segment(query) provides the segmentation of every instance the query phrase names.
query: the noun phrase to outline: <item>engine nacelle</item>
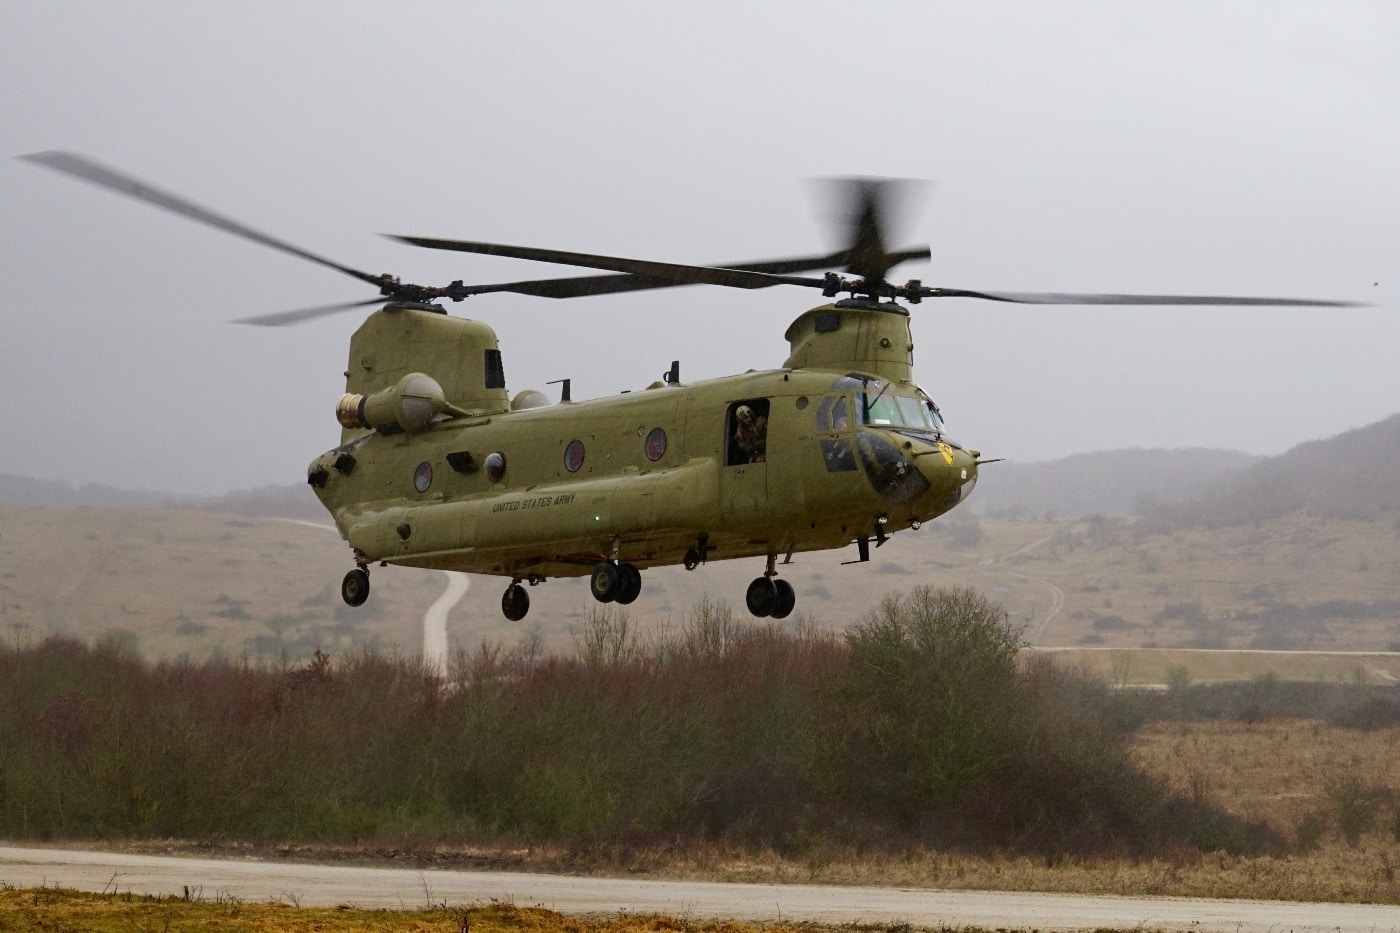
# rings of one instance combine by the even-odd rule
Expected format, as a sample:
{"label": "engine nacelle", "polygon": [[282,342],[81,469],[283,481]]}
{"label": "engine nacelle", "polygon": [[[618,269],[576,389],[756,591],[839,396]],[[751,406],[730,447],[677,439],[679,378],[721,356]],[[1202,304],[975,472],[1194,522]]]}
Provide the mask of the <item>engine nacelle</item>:
{"label": "engine nacelle", "polygon": [[345,394],[337,405],[337,419],[342,426],[348,429],[372,428],[384,435],[400,431],[414,433],[427,429],[439,415],[444,413],[455,414],[455,408],[447,403],[442,388],[436,380],[426,374],[414,372],[404,376],[394,385],[369,395]]}

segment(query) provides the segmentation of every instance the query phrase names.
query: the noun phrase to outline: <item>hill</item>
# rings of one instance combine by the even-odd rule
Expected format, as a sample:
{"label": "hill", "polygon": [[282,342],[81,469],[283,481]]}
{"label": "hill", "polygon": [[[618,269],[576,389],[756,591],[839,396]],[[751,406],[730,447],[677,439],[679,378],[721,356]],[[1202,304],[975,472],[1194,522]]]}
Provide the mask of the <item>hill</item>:
{"label": "hill", "polygon": [[327,521],[325,512],[306,484],[276,485],[237,491],[213,497],[177,496],[152,491],[128,490],[97,484],[78,486],[62,481],[42,480],[0,472],[0,505],[55,508],[180,509],[198,509],[242,515],[299,518]]}
{"label": "hill", "polygon": [[77,486],[61,481],[42,480],[0,472],[0,505],[14,505],[61,508],[146,508],[179,507],[189,505],[189,500],[154,492],[126,490],[98,484]]}
{"label": "hill", "polygon": [[1076,455],[1052,461],[995,463],[984,468],[976,496],[968,502],[976,514],[1006,518],[1020,518],[1045,515],[1068,516],[1138,513],[1155,505],[1188,501],[1265,458],[1236,451],[1195,448],[1179,449],[1123,449]]}
{"label": "hill", "polygon": [[1400,414],[1328,439],[1300,444],[1283,454],[1263,460],[1212,485],[1192,500],[1149,509],[1148,524],[1154,531],[1188,527],[1227,527],[1266,521],[1301,512],[1317,518],[1364,520],[1400,514]]}

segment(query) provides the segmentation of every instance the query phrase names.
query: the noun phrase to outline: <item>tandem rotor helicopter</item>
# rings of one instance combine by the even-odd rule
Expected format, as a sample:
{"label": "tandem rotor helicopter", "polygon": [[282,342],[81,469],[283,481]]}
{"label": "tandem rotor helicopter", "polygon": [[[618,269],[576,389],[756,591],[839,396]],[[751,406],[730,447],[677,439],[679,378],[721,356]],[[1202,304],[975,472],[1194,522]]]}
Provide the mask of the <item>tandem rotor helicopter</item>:
{"label": "tandem rotor helicopter", "polygon": [[[607,270],[613,274],[477,285],[422,286],[356,270],[300,249],[74,153],[48,151],[19,157],[359,279],[377,290],[376,298],[243,319],[243,323],[277,326],[378,304],[351,338],[345,393],[336,407],[341,443],[312,460],[306,478],[352,550],[354,566],[342,580],[342,598],[353,607],[367,601],[371,565],[399,565],[495,575],[509,580],[500,603],[507,619],[522,620],[529,610],[529,587],[553,578],[587,576],[596,600],[629,604],[639,597],[647,568],[680,564],[691,571],[710,560],[763,556],[766,570],[746,587],[745,604],[755,616],[781,619],[792,613],[797,595],[778,570],[794,553],[856,546],[861,563],[891,535],[935,518],[963,502],[975,487],[982,455],[947,436],[939,407],[914,381],[909,305],[951,297],[1034,304],[1342,306],[1349,302],[1276,298],[995,292],[892,283],[887,276],[898,263],[930,257],[928,246],[890,251],[884,239],[890,184],[865,178],[849,181],[855,223],[847,248],[828,255],[717,266],[684,265],[462,240],[392,237],[417,246]],[[558,299],[696,284],[752,289],[783,285],[818,289],[829,302],[803,312],[786,330],[791,355],[777,368],[686,384],[677,364],[643,391],[575,402],[565,379],[558,404],[536,389],[509,395],[497,336],[485,323],[451,316],[437,303],[502,291]]]}

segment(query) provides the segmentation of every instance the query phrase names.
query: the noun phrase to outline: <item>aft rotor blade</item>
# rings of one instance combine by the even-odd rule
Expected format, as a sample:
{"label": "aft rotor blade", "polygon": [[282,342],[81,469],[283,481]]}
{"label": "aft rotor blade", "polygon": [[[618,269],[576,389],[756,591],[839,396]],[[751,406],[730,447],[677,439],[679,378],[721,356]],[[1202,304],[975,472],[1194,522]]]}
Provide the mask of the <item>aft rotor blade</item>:
{"label": "aft rotor blade", "polygon": [[1310,299],[1267,297],[1161,295],[1086,293],[1032,293],[933,288],[922,289],[921,298],[966,297],[1013,303],[1051,305],[1157,305],[1300,307],[1358,307],[1358,302]]}
{"label": "aft rotor blade", "polygon": [[362,307],[386,303],[386,298],[380,296],[375,298],[356,302],[347,302],[254,316],[232,320],[231,322],[261,326],[283,326]]}
{"label": "aft rotor blade", "polygon": [[379,287],[382,283],[381,278],[337,263],[270,236],[194,203],[182,197],[160,189],[78,154],[62,151],[45,151],[18,156],[20,158],[174,213],[214,228],[338,271]]}

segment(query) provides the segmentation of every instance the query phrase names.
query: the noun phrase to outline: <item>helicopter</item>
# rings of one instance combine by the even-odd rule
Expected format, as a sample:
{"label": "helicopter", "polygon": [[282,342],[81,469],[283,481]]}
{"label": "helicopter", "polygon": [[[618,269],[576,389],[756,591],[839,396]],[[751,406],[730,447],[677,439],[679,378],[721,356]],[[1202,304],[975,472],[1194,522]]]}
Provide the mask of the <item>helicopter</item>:
{"label": "helicopter", "polygon": [[[886,244],[892,182],[866,178],[846,180],[852,223],[846,248],[820,256],[701,266],[455,239],[391,236],[407,245],[604,270],[609,274],[485,284],[419,285],[350,268],[280,240],[79,154],[49,150],[20,158],[353,277],[377,290],[374,298],[239,319],[241,323],[275,327],[378,304],[351,337],[344,394],[335,406],[341,441],[309,463],[306,479],[351,549],[353,565],[340,584],[344,603],[360,607],[369,597],[371,567],[395,565],[477,573],[506,578],[501,610],[512,622],[526,618],[530,588],[555,578],[588,577],[591,595],[601,603],[631,604],[641,596],[644,570],[677,564],[693,571],[711,561],[762,556],[766,568],[745,589],[745,606],[755,616],[782,619],[793,613],[797,593],[780,574],[796,553],[856,546],[856,564],[898,532],[915,529],[965,502],[977,484],[982,454],[948,436],[940,407],[914,380],[910,307],[941,297],[1028,304],[1087,305],[1347,306],[1350,302],[1308,299],[1167,295],[1002,292],[926,286],[918,278],[895,284],[888,275],[899,263],[930,258],[928,245],[890,251]],[[678,362],[643,390],[576,402],[565,379],[557,403],[537,389],[508,394],[500,343],[488,324],[447,314],[440,302],[502,292],[560,299],[701,284],[748,289],[789,286],[819,289],[826,302],[801,313],[785,331],[791,354],[775,368],[686,384]]]}

